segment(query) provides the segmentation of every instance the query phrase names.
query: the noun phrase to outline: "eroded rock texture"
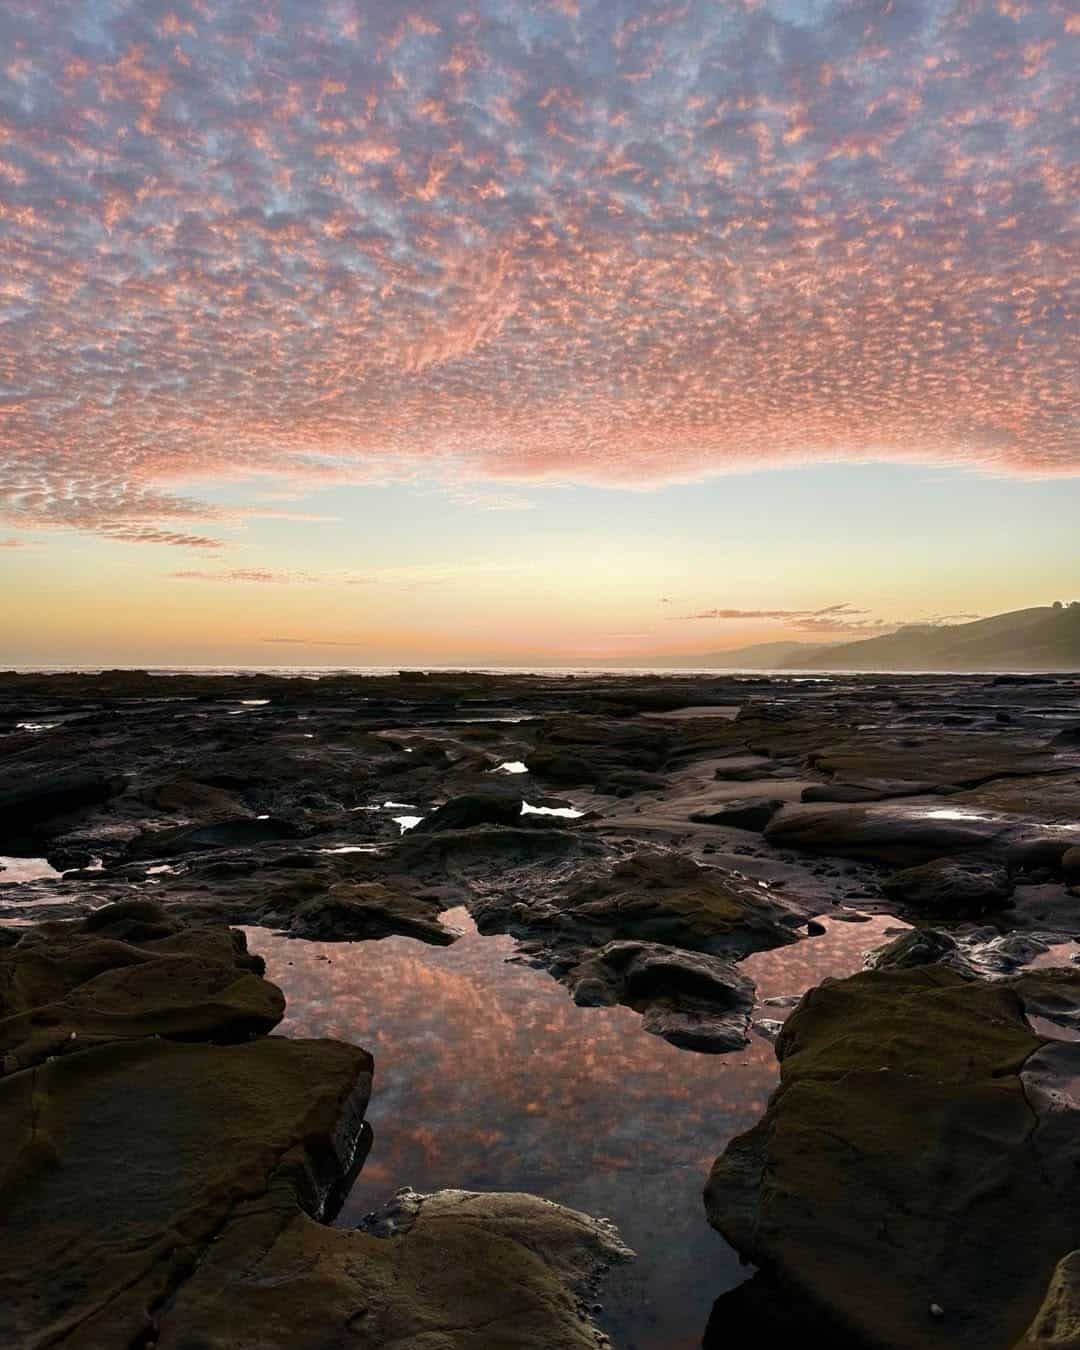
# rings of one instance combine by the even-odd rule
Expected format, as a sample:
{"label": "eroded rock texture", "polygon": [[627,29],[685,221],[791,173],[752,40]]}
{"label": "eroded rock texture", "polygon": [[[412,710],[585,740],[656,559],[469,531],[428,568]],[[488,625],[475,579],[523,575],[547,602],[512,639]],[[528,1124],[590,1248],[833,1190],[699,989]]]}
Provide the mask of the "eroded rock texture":
{"label": "eroded rock texture", "polygon": [[344,1345],[422,1349],[554,1345],[595,1349],[603,1340],[590,1319],[588,1305],[607,1266],[632,1256],[609,1225],[528,1195],[402,1194],[365,1233],[329,1228],[372,1141],[365,1119],[374,1065],[367,1051],[339,1041],[267,1037],[283,1015],[284,999],[238,931],[207,924],[189,927],[148,899],[103,906],[84,919],[4,930],[0,954],[0,1212],[0,1344],[26,1350],[123,1348],[329,1350]]}
{"label": "eroded rock texture", "polygon": [[[1080,1001],[1080,973],[1050,970],[990,984],[935,963],[914,969],[884,969],[824,983],[805,997],[776,1042],[782,1081],[759,1125],[730,1143],[714,1166],[706,1192],[707,1216],[744,1257],[762,1268],[757,1283],[841,1346],[915,1348],[931,1344],[1009,1349],[1036,1314],[1058,1261],[1080,1243],[1080,1106],[1072,1095],[1080,1063],[1080,1045],[1036,1034],[1027,1020],[1030,1015],[1068,1017]],[[719,1300],[713,1324],[723,1325],[724,1299]],[[732,1298],[737,1308],[753,1295]]]}

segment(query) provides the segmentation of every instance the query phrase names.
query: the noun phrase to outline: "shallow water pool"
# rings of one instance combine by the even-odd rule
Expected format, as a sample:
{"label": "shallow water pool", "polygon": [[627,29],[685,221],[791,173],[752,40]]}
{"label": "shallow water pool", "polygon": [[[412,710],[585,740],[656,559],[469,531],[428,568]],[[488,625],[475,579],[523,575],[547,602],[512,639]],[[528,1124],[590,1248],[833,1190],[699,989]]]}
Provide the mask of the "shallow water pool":
{"label": "shallow water pool", "polygon": [[[375,1057],[375,1084],[368,1113],[375,1144],[338,1222],[354,1223],[401,1187],[528,1191],[614,1221],[639,1259],[608,1277],[600,1320],[619,1350],[688,1350],[699,1345],[713,1299],[747,1276],[734,1253],[707,1224],[700,1195],[710,1166],[729,1138],[757,1120],[777,1079],[773,1046],[756,1035],[744,1052],[716,1057],[680,1050],[642,1031],[639,1015],[624,1008],[579,1008],[547,973],[511,961],[513,939],[478,935],[465,909],[454,909],[444,919],[466,935],[446,949],[403,938],[347,944],[305,942],[249,929],[250,947],[265,956],[268,976],[284,989],[289,1003],[280,1031],[291,1036],[331,1036],[364,1045]],[[825,977],[859,970],[865,952],[887,940],[895,920],[875,918],[863,924],[827,922],[825,935],[744,961],[763,998],[800,992]],[[769,1007],[762,1014],[780,1020],[787,1010]]]}
{"label": "shallow water pool", "polygon": [[19,885],[34,881],[51,880],[61,878],[61,873],[50,865],[45,858],[1,856],[0,861],[0,885]]}

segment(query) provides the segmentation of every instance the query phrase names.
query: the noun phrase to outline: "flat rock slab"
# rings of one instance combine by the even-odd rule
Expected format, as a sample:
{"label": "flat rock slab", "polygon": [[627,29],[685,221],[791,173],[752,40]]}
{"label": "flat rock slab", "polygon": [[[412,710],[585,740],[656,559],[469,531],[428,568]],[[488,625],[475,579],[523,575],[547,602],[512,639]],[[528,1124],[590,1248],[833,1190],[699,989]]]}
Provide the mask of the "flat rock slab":
{"label": "flat rock slab", "polygon": [[[730,1143],[713,1168],[705,1196],[709,1218],[745,1258],[757,1264],[774,1296],[805,1316],[805,1327],[841,1346],[920,1350],[931,1345],[1010,1350],[1034,1318],[1058,1261],[1080,1244],[1080,1116],[1072,1093],[1080,1046],[1035,1035],[1024,1012],[1063,1016],[1080,1002],[1080,971],[1037,972],[993,983],[970,979],[940,964],[913,969],[872,971],[821,985],[805,997],[777,1040],[782,1080],[761,1123]],[[713,1320],[722,1327],[724,1299]]]}
{"label": "flat rock slab", "polygon": [[938,857],[994,848],[1008,837],[1008,822],[975,816],[957,809],[918,807],[839,805],[787,807],[772,818],[765,830],[765,838],[772,846],[847,858],[896,863],[902,865],[922,863]]}
{"label": "flat rock slab", "polygon": [[0,1344],[30,1350],[57,1345],[87,1350],[147,1344],[154,1339],[157,1311],[206,1256],[244,1202],[259,1203],[276,1183],[290,1196],[293,1211],[323,1216],[353,1169],[371,1082],[372,1060],[365,1050],[335,1042],[269,1038],[234,1046],[185,1045],[153,1040],[109,1045],[59,1058],[0,1080],[0,1201],[5,1219],[0,1234]]}
{"label": "flat rock slab", "polygon": [[936,729],[933,734],[889,735],[867,735],[817,751],[810,758],[817,768],[841,780],[859,782],[869,779],[888,779],[930,783],[943,787],[970,787],[998,777],[1045,772],[1055,766],[1056,754],[1039,739],[998,730],[993,733],[947,732]]}
{"label": "flat rock slab", "polygon": [[150,901],[109,906],[80,922],[47,922],[26,930],[9,930],[18,940],[0,951],[0,1073],[9,1074],[38,1063],[51,1055],[76,1053],[102,1043],[158,1036],[174,1040],[241,1041],[270,1031],[281,1020],[286,1002],[279,988],[262,978],[263,962],[247,952],[244,935],[224,927],[184,927]]}
{"label": "flat rock slab", "polygon": [[801,798],[804,803],[831,803],[854,804],[927,794],[938,791],[935,784],[915,781],[901,781],[874,780],[867,782],[856,782],[837,781],[809,786],[802,791]]}
{"label": "flat rock slab", "polygon": [[1073,770],[1051,774],[1038,774],[1028,777],[1006,777],[950,798],[949,805],[976,812],[1019,817],[1035,827],[1072,827],[1080,839],[1080,766]]}
{"label": "flat rock slab", "polygon": [[633,1258],[611,1225],[530,1195],[445,1191],[426,1196],[407,1191],[369,1219],[366,1232],[326,1228],[297,1213],[286,1197],[268,1205],[250,1206],[215,1245],[163,1317],[156,1350],[342,1350],[539,1350],[596,1350],[607,1341],[592,1325],[587,1309],[608,1266]]}

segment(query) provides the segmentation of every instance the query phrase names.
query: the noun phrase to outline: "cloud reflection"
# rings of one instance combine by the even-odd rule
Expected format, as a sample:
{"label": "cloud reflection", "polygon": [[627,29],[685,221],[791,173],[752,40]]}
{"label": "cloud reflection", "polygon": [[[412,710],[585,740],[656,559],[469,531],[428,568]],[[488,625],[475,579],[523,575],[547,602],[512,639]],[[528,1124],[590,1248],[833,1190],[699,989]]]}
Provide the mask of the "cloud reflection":
{"label": "cloud reflection", "polygon": [[[638,1015],[624,1008],[577,1008],[562,987],[542,972],[505,961],[515,948],[509,937],[479,937],[464,910],[453,910],[445,920],[467,934],[450,948],[434,948],[402,938],[353,944],[301,942],[250,929],[250,947],[267,958],[268,976],[284,989],[288,1002],[281,1033],[298,1036],[331,1036],[362,1044],[376,1057],[370,1114],[376,1141],[342,1219],[351,1223],[399,1187],[527,1190],[614,1220],[640,1259],[607,1291],[609,1330],[643,1350],[687,1350],[698,1345],[714,1297],[745,1277],[734,1255],[705,1222],[700,1194],[710,1165],[731,1136],[747,1128],[762,1114],[778,1073],[771,1045],[758,1037],[739,1055],[705,1056],[682,1051],[642,1031]],[[829,923],[827,935],[750,958],[743,966],[758,982],[761,995],[800,993],[826,975],[851,973],[894,921],[876,919],[865,925]]]}

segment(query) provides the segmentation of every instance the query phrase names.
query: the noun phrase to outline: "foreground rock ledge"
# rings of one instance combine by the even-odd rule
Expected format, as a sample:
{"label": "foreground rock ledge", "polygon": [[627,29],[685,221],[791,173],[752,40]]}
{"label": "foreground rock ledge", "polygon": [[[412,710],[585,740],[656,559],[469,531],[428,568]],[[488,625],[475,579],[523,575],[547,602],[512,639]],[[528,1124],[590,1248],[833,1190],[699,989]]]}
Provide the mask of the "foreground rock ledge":
{"label": "foreground rock ledge", "polygon": [[25,1350],[54,1345],[100,1349],[152,1343],[159,1310],[250,1205],[262,1206],[270,1194],[317,1218],[331,1210],[344,1178],[350,1176],[371,1080],[371,1059],[362,1049],[329,1041],[300,1042],[268,1038],[235,1046],[186,1045],[154,1040],[112,1044],[58,1058],[0,1079],[0,1144],[5,1164],[0,1187],[0,1343]]}
{"label": "foreground rock ledge", "polygon": [[0,1345],[25,1350],[275,1350],[334,1350],[342,1346],[457,1350],[552,1346],[593,1350],[605,1342],[585,1310],[607,1266],[631,1256],[610,1225],[530,1196],[402,1193],[362,1233],[329,1228],[371,1144],[365,1119],[374,1063],[365,1050],[332,1040],[298,1041],[264,1036],[281,1017],[285,1002],[239,934],[218,926],[186,927],[146,900],[107,906],[84,920],[0,931],[0,1215]]}
{"label": "foreground rock ledge", "polygon": [[424,1196],[407,1190],[368,1220],[367,1233],[324,1227],[299,1214],[286,1196],[246,1208],[182,1289],[163,1320],[156,1350],[338,1350],[341,1346],[402,1350],[596,1350],[608,1342],[590,1321],[583,1302],[596,1296],[598,1281],[610,1265],[633,1257],[610,1225],[531,1195],[445,1191]]}
{"label": "foreground rock ledge", "polygon": [[[762,1274],[716,1306],[710,1333],[743,1324],[748,1307],[768,1318],[770,1303],[837,1346],[915,1350],[932,1345],[1008,1350],[1019,1343],[1040,1308],[1058,1262],[1080,1244],[1080,1111],[1069,1092],[1080,1072],[1080,1044],[1043,1037],[1032,1030],[1027,1015],[1063,1017],[1080,1002],[1080,972],[1037,972],[994,983],[975,981],[939,965],[910,970],[879,970],[825,983],[805,997],[777,1041],[782,1081],[760,1123],[730,1144],[714,1166],[705,1194],[709,1220]],[[1028,1337],[1024,1346],[1058,1344]]]}

